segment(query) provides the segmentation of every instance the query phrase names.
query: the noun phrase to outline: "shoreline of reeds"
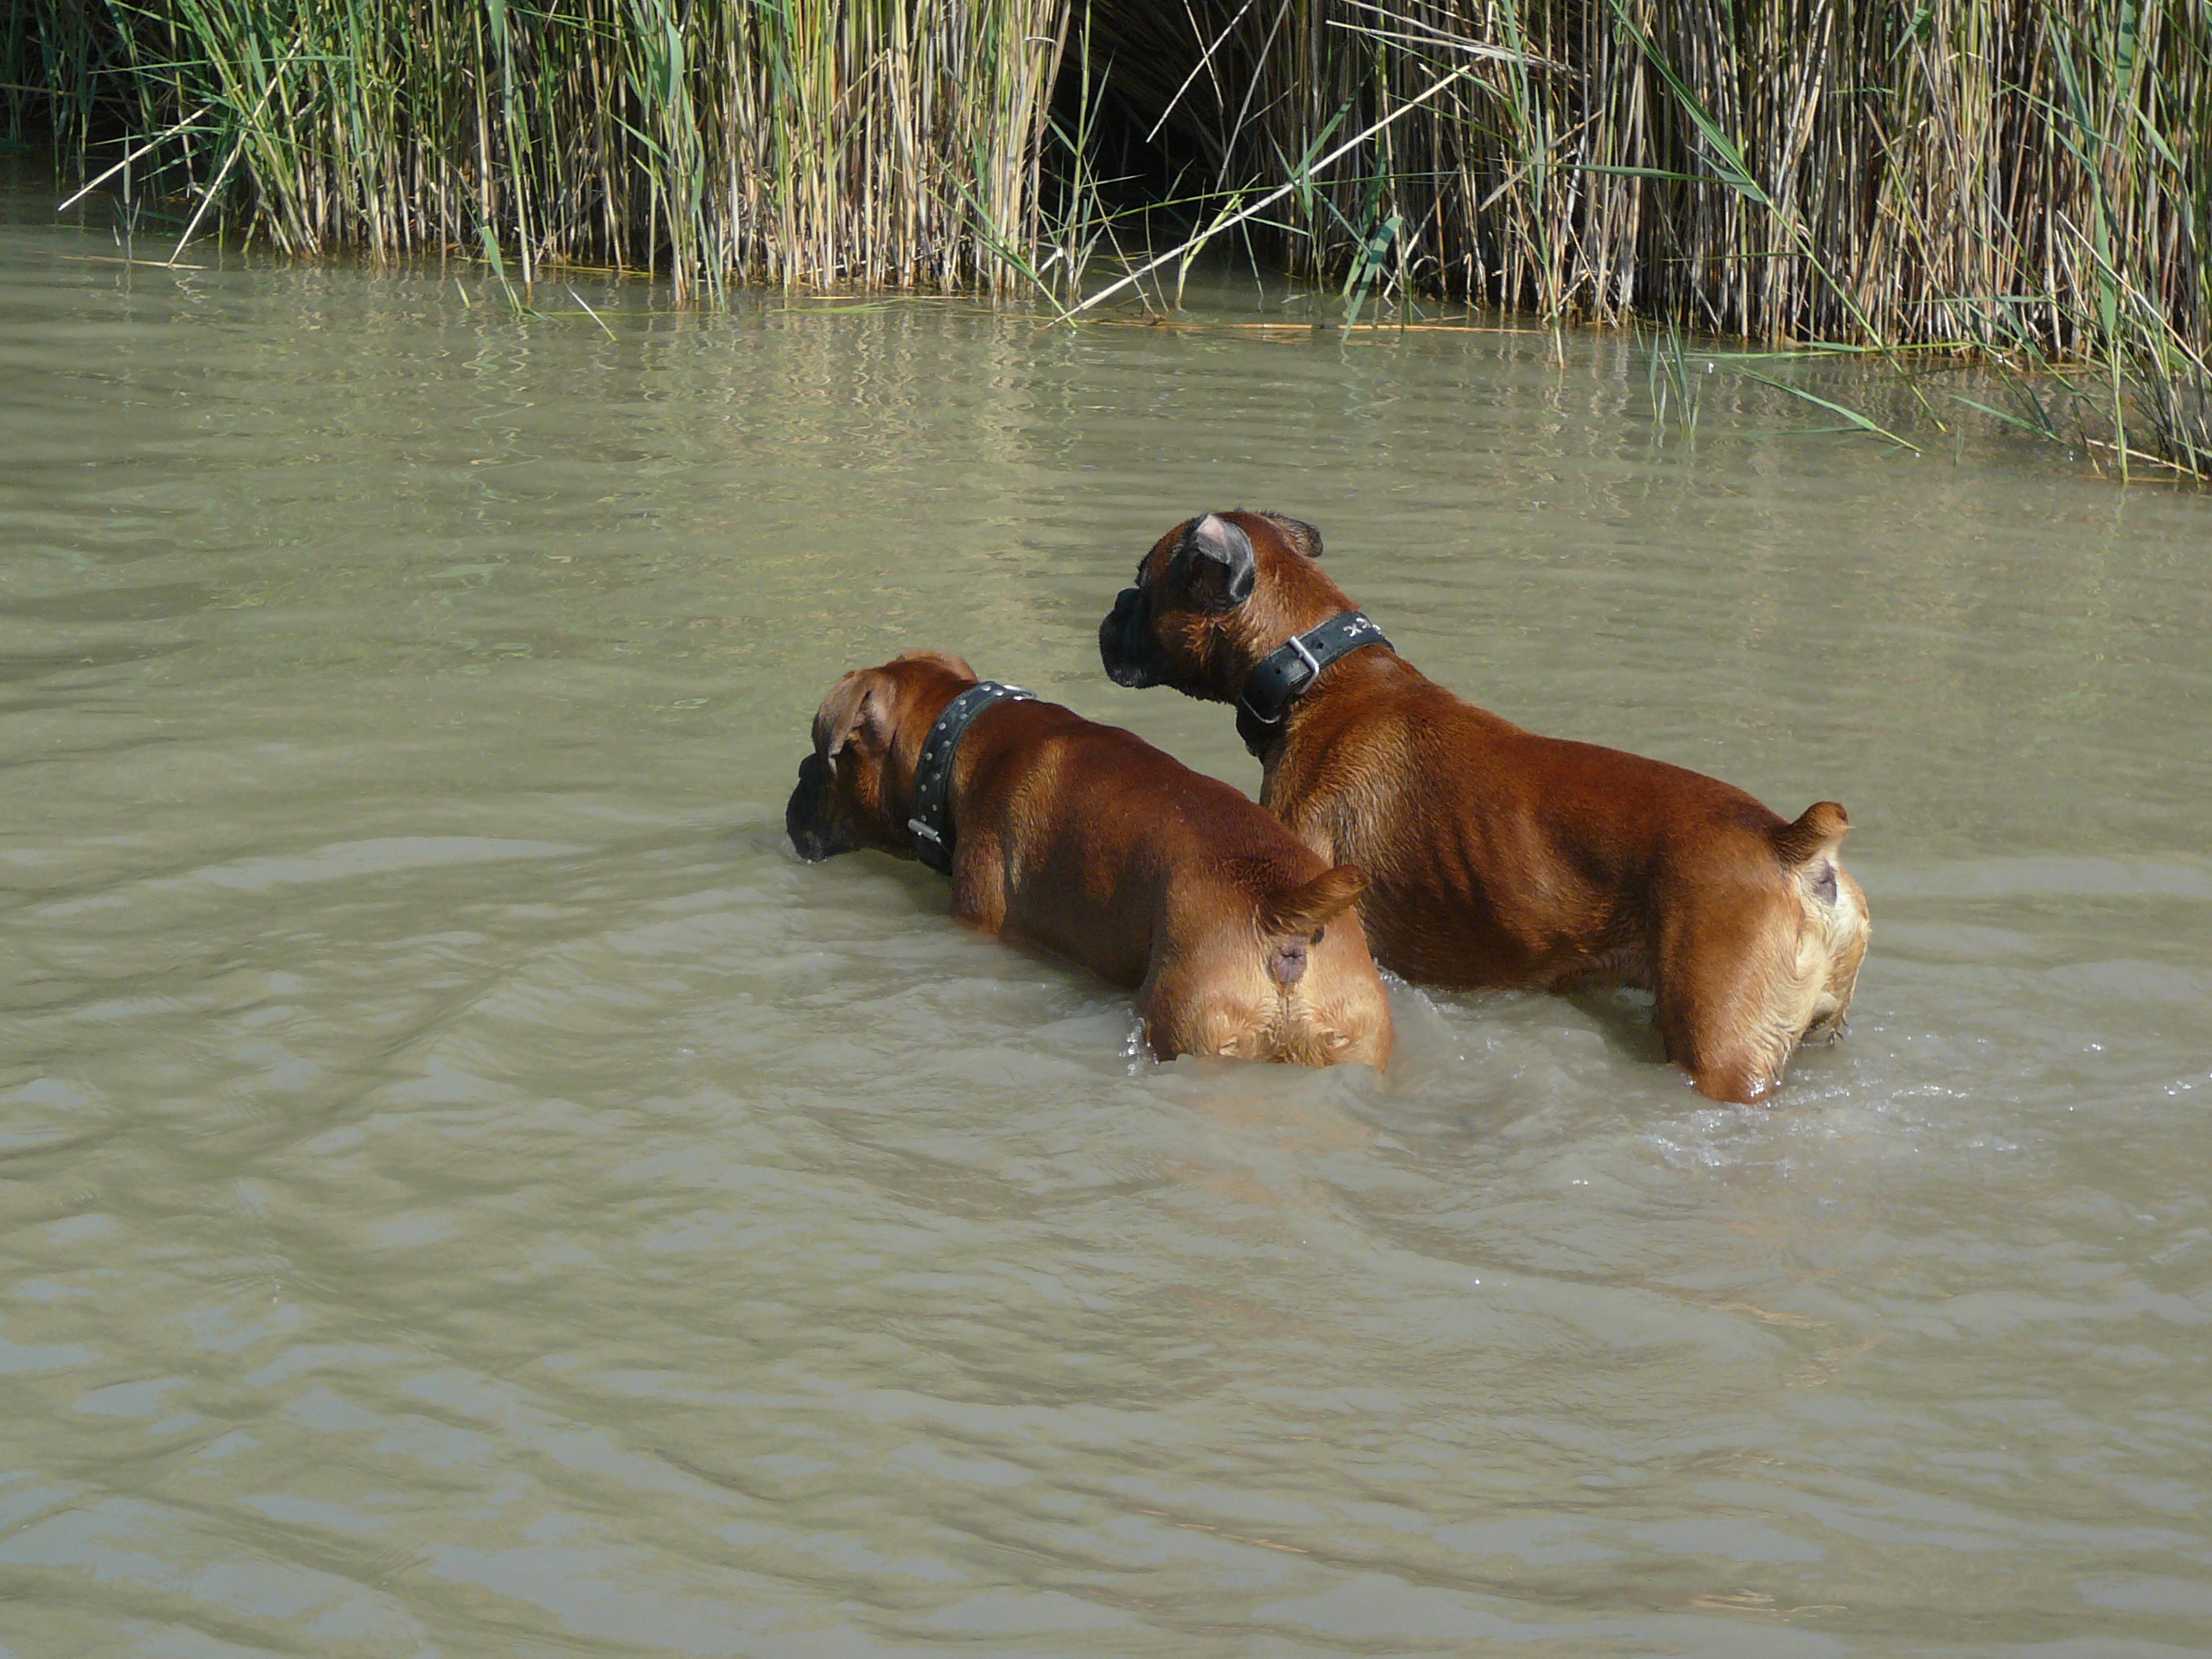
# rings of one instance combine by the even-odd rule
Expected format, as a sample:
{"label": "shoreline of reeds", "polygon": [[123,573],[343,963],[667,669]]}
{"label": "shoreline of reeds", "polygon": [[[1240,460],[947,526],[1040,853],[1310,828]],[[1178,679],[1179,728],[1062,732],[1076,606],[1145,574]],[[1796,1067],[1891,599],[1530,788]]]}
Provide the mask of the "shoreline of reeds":
{"label": "shoreline of reeds", "polygon": [[2082,441],[2205,479],[2212,461],[2212,0],[17,0],[0,35],[0,121],[41,124],[77,176],[189,236],[216,221],[298,255],[344,246],[394,257],[458,247],[524,283],[562,261],[661,271],[683,302],[712,302],[731,283],[1042,294],[1069,315],[1128,296],[1160,306],[1207,245],[1327,283],[1350,321],[1385,299],[1430,294],[1543,318],[1871,349],[1906,367],[1905,347],[1940,347],[2012,367],[2024,392],[2000,417],[2046,437],[2068,423]]}

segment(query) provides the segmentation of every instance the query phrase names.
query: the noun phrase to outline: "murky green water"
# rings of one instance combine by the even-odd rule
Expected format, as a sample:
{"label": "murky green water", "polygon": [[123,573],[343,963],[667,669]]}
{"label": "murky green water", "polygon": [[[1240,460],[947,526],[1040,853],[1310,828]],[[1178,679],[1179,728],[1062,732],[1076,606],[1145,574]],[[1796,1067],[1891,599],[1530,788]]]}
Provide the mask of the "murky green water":
{"label": "murky green water", "polygon": [[[29,1655],[982,1654],[1541,1654],[2169,1653],[2212,1646],[2212,505],[1982,444],[1916,460],[1856,437],[1789,435],[1808,411],[1717,378],[1694,435],[1653,436],[1643,365],[1622,342],[1432,331],[1350,346],[1217,329],[1053,331],[957,303],[650,315],[644,290],[585,289],[610,316],[520,322],[429,275],[132,268],[19,194],[0,247],[0,1653]],[[1389,1076],[1130,1061],[1123,995],[950,925],[934,877],[868,856],[800,867],[779,818],[810,711],[837,670],[938,645],[1255,785],[1224,710],[1105,683],[1092,635],[1144,545],[1187,512],[1240,503],[1316,519],[1340,578],[1424,669],[1517,720],[1718,772],[1784,810],[1841,798],[1878,930],[1847,1043],[1802,1058],[1777,1110],[1711,1109],[1665,1069],[1627,1000],[1395,996],[1400,1057]]]}

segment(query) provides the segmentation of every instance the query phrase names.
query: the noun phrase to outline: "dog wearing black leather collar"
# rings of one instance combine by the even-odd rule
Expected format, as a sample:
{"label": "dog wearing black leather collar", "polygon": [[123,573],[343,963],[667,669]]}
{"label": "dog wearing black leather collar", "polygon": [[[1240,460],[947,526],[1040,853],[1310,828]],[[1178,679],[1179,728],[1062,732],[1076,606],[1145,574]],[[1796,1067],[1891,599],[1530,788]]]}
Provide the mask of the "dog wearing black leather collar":
{"label": "dog wearing black leather collar", "polygon": [[1135,987],[1149,1047],[1161,1059],[1188,1052],[1320,1065],[1387,1062],[1392,1039],[1389,1005],[1354,908],[1365,878],[1355,868],[1331,866],[1236,789],[1192,771],[1132,734],[976,676],[963,660],[922,652],[843,677],[823,702],[785,814],[793,849],[809,862],[867,848],[918,859],[950,877],[954,917],[986,931],[1014,935],[1082,963],[1111,982]]}
{"label": "dog wearing black leather collar", "polygon": [[1823,800],[1791,822],[1725,782],[1637,755],[1530,733],[1431,682],[1382,639],[1320,566],[1321,537],[1313,526],[1277,514],[1235,512],[1190,518],[1160,538],[1099,627],[1100,653],[1109,677],[1125,686],[1162,684],[1236,707],[1237,731],[1263,766],[1260,800],[1318,853],[1358,865],[1370,879],[1360,905],[1379,962],[1411,980],[1449,987],[1554,989],[1619,982],[1650,989],[1665,1052],[1708,1096],[1747,1103],[1772,1095],[1799,1045],[1840,1035],[1871,931],[1865,897],[1837,855],[1849,822],[1840,804]]}

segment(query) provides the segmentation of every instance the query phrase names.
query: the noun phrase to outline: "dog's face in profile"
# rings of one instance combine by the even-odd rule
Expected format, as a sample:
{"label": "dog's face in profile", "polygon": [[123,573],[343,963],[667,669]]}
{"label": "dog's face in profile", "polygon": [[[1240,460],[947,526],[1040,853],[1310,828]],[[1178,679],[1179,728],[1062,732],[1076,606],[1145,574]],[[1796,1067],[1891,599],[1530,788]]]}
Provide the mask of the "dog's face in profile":
{"label": "dog's face in profile", "polygon": [[1240,512],[1207,514],[1177,525],[1153,547],[1138,566],[1135,585],[1122,591],[1098,631],[1102,662],[1109,678],[1128,688],[1166,684],[1194,696],[1233,702],[1251,665],[1286,639],[1350,606],[1342,593],[1318,567],[1323,540],[1314,527],[1278,514]]}
{"label": "dog's face in profile", "polygon": [[813,751],[803,760],[786,810],[786,832],[800,858],[811,862],[866,848],[912,857],[913,841],[890,798],[889,777],[909,713],[938,690],[944,697],[930,709],[930,719],[977,677],[965,661],[944,652],[909,652],[880,667],[849,672],[839,679],[818,709],[813,722]]}

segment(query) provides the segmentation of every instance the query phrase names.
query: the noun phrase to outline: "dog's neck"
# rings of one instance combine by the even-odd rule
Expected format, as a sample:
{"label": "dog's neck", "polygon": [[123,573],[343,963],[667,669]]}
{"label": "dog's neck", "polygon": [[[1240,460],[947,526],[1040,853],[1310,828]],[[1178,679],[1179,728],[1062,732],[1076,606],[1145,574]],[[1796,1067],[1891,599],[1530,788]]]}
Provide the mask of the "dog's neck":
{"label": "dog's neck", "polygon": [[957,830],[952,798],[959,760],[969,728],[985,712],[1001,702],[1034,700],[1027,690],[994,680],[970,681],[943,704],[917,745],[911,745],[904,777],[905,827],[912,841],[915,855],[926,866],[948,875],[953,873],[957,848]]}
{"label": "dog's neck", "polygon": [[[1331,696],[1350,684],[1362,683],[1386,671],[1384,664],[1402,662],[1378,630],[1372,641],[1327,659],[1314,677],[1297,690],[1276,719],[1265,719],[1242,694],[1234,698],[1237,734],[1250,753],[1269,767],[1302,721]],[[1254,658],[1253,669],[1292,640],[1306,638],[1332,618],[1324,616],[1309,626],[1287,636],[1276,647]],[[1347,606],[1332,615],[1348,614],[1363,620],[1363,614]],[[1253,670],[1249,667],[1237,684],[1245,685]]]}
{"label": "dog's neck", "polygon": [[1251,671],[1285,645],[1342,613],[1357,608],[1334,582],[1309,565],[1294,573],[1296,579],[1263,583],[1244,604],[1221,616],[1212,632],[1205,673],[1211,683],[1208,694],[1234,704]]}
{"label": "dog's neck", "polygon": [[903,831],[912,812],[915,784],[921,753],[932,728],[955,699],[981,682],[949,677],[905,701],[895,735],[886,754],[880,808],[886,820]]}

